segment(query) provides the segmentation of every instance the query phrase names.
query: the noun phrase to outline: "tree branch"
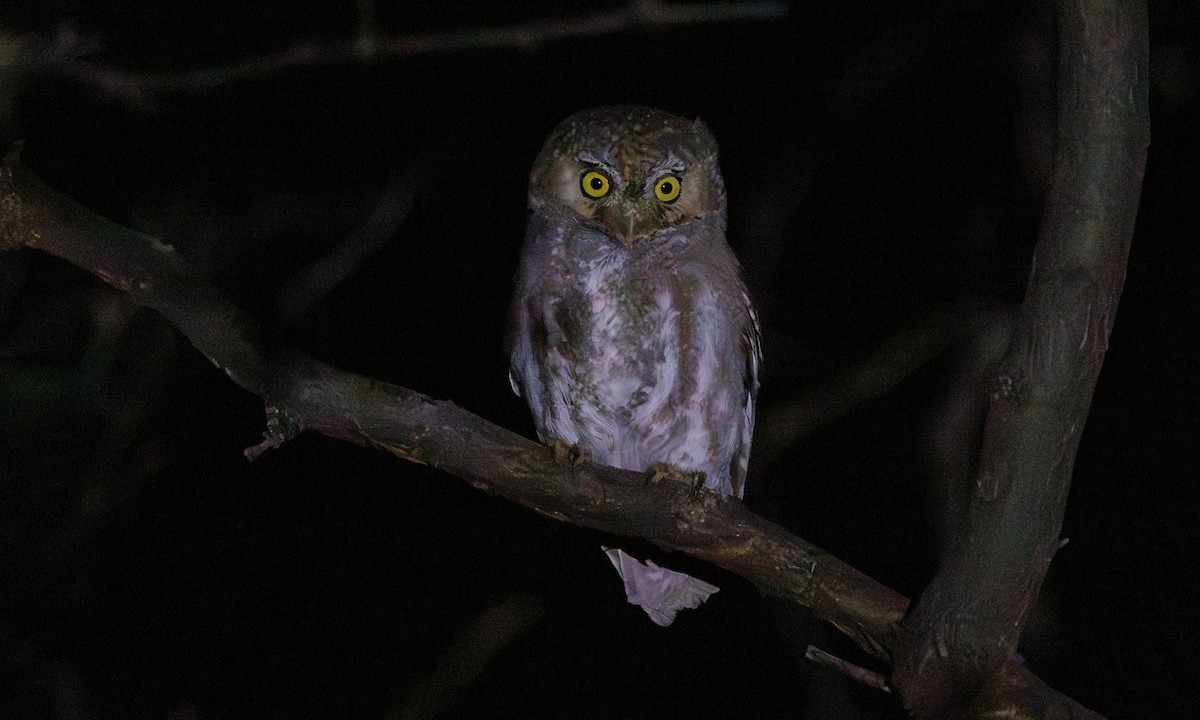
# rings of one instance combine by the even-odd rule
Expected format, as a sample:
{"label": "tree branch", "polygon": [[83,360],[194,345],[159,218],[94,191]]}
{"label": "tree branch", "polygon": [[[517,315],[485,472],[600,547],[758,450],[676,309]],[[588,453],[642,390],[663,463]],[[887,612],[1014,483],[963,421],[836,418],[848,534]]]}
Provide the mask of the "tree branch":
{"label": "tree branch", "polygon": [[[20,162],[17,148],[0,161],[0,248],[30,247],[66,259],[130,295],[137,303],[160,313],[233,381],[263,398],[268,410],[268,437],[250,455],[264,451],[307,429],[359,444],[384,449],[402,458],[440,468],[489,493],[500,495],[548,517],[617,534],[643,537],[663,547],[687,553],[747,578],[765,595],[791,602],[833,624],[870,654],[887,661],[896,642],[896,629],[909,600],[782,528],[748,511],[738,499],[719,500],[712,494],[693,495],[677,482],[647,483],[642,474],[586,463],[563,468],[546,448],[444,401],[437,401],[416,392],[337,369],[302,354],[277,339],[188,270],[170,245],[101,218],[52,190]],[[989,707],[980,707],[979,718],[999,707],[1024,711],[1016,717],[1085,716],[1087,710],[1041,683],[1022,667],[1010,662]]]}
{"label": "tree branch", "polygon": [[452,405],[406,389],[343,371],[306,356],[272,336],[268,330],[230,304],[215,289],[191,272],[173,248],[147,235],[114,224],[50,189],[19,160],[19,150],[11,151],[0,166],[0,249],[22,246],[39,249],[74,263],[162,315],[238,385],[262,397],[268,409],[268,431],[263,443],[246,451],[251,458],[307,429],[354,443],[382,448],[402,458],[434,466],[549,517],[622,535],[641,536],[665,548],[685,552],[748,578],[765,594],[797,603],[833,623],[871,654],[886,658],[892,634],[908,603],[905,598],[774,524],[747,511],[740,501],[720,501],[712,495],[693,496],[672,482],[647,484],[642,474],[588,463],[564,469],[546,448]]}
{"label": "tree branch", "polygon": [[905,620],[892,681],[918,718],[953,717],[998,685],[1010,688],[1011,658],[1060,539],[1059,535],[1075,455],[1119,300],[1137,208],[1149,136],[1147,93],[1147,18],[1142,0],[1064,0],[1059,7],[1058,133],[1054,176],[1041,226],[1026,297],[1008,351],[1000,366],[985,427],[983,445],[962,533],[943,558],[937,574]]}

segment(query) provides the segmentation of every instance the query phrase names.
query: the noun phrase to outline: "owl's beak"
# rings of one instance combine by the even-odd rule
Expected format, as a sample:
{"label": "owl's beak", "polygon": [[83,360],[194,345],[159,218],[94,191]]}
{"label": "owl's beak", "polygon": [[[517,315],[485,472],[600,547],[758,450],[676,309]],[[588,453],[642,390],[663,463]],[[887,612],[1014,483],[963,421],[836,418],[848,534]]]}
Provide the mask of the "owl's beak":
{"label": "owl's beak", "polygon": [[631,247],[639,240],[651,234],[654,230],[658,229],[652,212],[648,212],[634,203],[618,202],[604,209],[600,218],[608,232],[620,239],[626,247]]}

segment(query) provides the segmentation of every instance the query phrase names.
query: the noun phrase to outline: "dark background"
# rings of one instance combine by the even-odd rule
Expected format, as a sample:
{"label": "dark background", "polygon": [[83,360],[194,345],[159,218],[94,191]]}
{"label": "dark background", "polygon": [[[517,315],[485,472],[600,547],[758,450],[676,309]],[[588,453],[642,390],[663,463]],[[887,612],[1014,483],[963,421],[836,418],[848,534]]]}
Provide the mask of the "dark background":
{"label": "dark background", "polygon": [[[49,184],[103,215],[170,241],[240,305],[322,360],[452,401],[499,424],[533,435],[523,404],[510,393],[501,345],[508,294],[523,233],[525,177],[543,138],[562,117],[587,106],[633,101],[705,119],[721,143],[734,244],[765,322],[764,409],[823,387],[886,340],[968,308],[987,314],[1021,300],[1052,152],[1054,29],[1044,3],[857,2],[793,5],[788,17],[557,39],[521,48],[459,48],[395,57],[310,63],[202,90],[166,90],[132,98],[61,60],[66,46],[90,48],[83,62],[142,74],[240,63],[302,42],[345,43],[356,33],[355,3],[7,2],[0,12],[0,82],[0,141],[25,140],[24,158]],[[802,661],[809,641],[864,663],[832,630],[784,616],[743,580],[679,556],[669,560],[722,586],[710,602],[661,630],[628,604],[599,545],[617,539],[541,518],[436,471],[308,433],[250,464],[240,452],[260,439],[263,409],[161,321],[79,270],[30,250],[0,255],[0,717],[74,718],[447,717],[904,717],[893,700]],[[1151,2],[1152,143],[1124,298],[1079,454],[1059,553],[1022,645],[1031,668],[1052,685],[1110,718],[1191,718],[1200,705],[1195,678],[1197,543],[1197,250],[1200,190],[1200,16],[1193,2]],[[754,475],[745,503],[911,597],[933,571],[937,532],[926,505],[931,426],[965,354],[954,343],[885,395],[799,439]],[[412,195],[411,210],[361,269],[297,315],[280,311],[298,274],[356,230],[395,186]],[[447,32],[574,15],[585,9],[550,2],[381,4],[375,14],[381,36]]]}

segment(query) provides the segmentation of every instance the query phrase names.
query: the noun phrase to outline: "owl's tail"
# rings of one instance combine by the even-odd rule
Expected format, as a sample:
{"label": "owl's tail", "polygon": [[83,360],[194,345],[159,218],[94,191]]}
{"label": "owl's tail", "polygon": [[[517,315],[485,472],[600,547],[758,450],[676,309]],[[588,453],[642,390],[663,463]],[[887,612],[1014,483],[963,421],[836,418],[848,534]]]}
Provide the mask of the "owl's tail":
{"label": "owl's tail", "polygon": [[651,559],[643,563],[619,549],[603,548],[624,582],[628,602],[641,607],[656,624],[665,627],[671,624],[680,610],[697,608],[714,593],[718,592],[719,588],[689,575],[658,566]]}

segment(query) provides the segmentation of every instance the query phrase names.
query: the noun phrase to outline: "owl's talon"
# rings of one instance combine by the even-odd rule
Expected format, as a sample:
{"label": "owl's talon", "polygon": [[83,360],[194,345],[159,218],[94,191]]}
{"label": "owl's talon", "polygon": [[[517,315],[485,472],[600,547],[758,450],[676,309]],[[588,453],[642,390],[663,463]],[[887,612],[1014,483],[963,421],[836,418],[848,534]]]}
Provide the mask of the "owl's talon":
{"label": "owl's talon", "polygon": [[562,440],[555,438],[551,438],[547,443],[553,452],[555,464],[565,467],[575,467],[585,462],[589,462],[591,458],[589,453],[578,445],[568,443]]}

